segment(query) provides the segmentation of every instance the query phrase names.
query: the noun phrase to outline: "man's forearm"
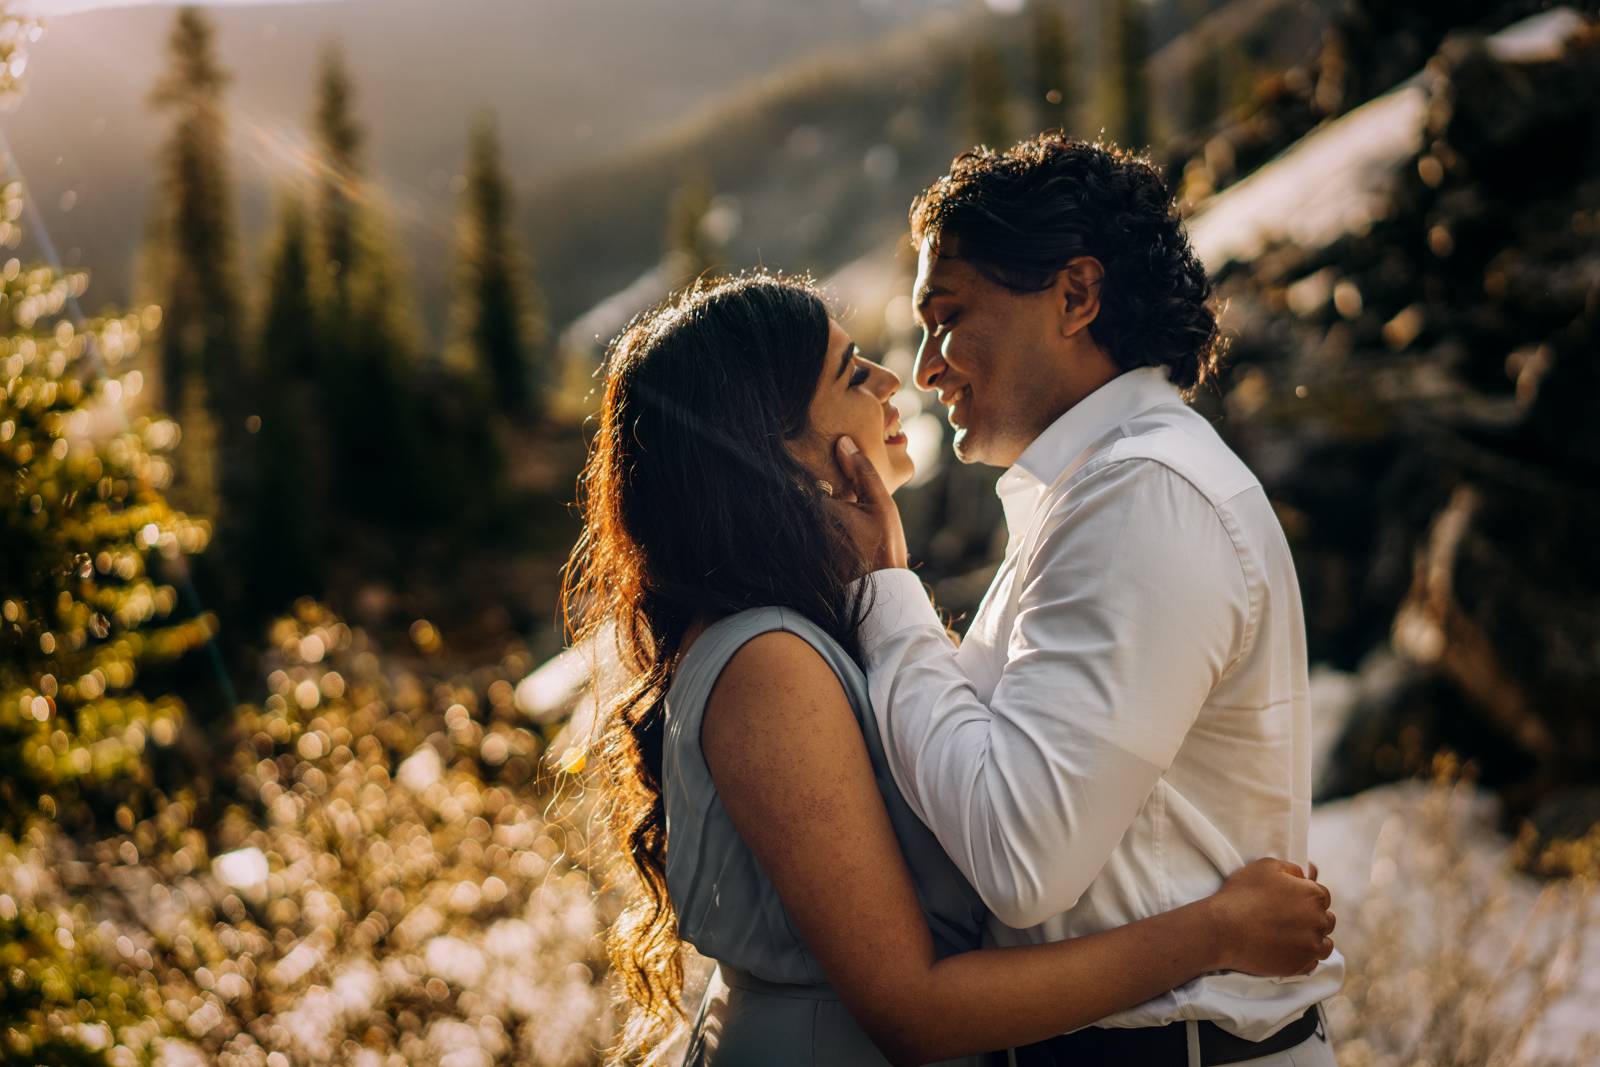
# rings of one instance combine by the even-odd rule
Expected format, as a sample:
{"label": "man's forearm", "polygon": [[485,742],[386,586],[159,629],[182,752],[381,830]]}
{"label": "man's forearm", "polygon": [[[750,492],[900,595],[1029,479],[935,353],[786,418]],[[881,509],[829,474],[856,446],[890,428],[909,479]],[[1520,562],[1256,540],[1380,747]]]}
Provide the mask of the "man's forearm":
{"label": "man's forearm", "polygon": [[904,796],[1001,922],[1018,927],[1032,926],[1071,907],[1097,874],[1159,778],[1161,768],[1087,733],[1061,711],[1059,690],[1052,707],[1037,686],[1017,686],[1019,702],[982,703],[956,661],[956,653],[913,574],[880,571],[879,603],[862,634],[874,710],[889,766]]}

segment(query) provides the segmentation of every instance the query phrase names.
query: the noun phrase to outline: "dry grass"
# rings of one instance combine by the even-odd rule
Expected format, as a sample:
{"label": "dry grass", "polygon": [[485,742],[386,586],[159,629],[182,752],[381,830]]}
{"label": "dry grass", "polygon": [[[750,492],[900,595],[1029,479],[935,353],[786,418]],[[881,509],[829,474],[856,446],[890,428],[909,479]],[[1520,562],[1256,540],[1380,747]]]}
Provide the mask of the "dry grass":
{"label": "dry grass", "polygon": [[1517,852],[1491,830],[1495,804],[1443,759],[1435,784],[1384,791],[1391,804],[1377,834],[1366,887],[1334,888],[1344,906],[1339,941],[1350,965],[1345,988],[1328,1006],[1340,1067],[1537,1067],[1594,1062],[1600,1050],[1592,1008],[1598,935],[1594,841],[1567,844],[1534,859],[1534,864],[1553,871],[1564,866],[1569,876],[1541,883],[1516,868]]}

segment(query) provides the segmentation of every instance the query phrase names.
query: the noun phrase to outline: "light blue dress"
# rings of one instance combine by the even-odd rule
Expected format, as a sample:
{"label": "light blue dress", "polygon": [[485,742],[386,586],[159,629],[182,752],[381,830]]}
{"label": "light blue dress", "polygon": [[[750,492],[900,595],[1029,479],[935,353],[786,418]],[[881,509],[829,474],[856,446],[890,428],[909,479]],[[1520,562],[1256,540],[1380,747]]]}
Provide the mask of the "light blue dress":
{"label": "light blue dress", "polygon": [[[840,645],[809,620],[786,608],[766,607],[741,612],[710,625],[682,656],[666,699],[663,790],[667,814],[667,883],[682,938],[719,965],[695,1024],[684,1067],[881,1067],[888,1063],[844,1008],[809,949],[801,942],[776,891],[736,831],[716,791],[699,742],[703,713],[716,679],[737,650],[757,635],[782,629],[809,642],[837,674],[861,727],[879,791],[912,874],[940,958],[978,947],[985,915],[979,898],[901,796],[886,764],[863,673]],[[946,1063],[974,1067],[982,1060],[972,1057]]]}

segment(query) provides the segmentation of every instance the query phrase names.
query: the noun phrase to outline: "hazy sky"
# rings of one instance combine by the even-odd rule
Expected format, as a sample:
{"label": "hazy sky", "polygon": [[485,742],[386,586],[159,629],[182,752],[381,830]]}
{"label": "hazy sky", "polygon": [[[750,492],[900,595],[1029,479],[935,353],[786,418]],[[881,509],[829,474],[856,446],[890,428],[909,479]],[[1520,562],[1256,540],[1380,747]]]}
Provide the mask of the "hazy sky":
{"label": "hazy sky", "polygon": [[[16,5],[20,9],[44,16],[78,13],[97,9],[175,3],[179,0],[22,0]],[[308,2],[308,0],[200,0],[200,6],[239,6],[247,4],[290,3]]]}

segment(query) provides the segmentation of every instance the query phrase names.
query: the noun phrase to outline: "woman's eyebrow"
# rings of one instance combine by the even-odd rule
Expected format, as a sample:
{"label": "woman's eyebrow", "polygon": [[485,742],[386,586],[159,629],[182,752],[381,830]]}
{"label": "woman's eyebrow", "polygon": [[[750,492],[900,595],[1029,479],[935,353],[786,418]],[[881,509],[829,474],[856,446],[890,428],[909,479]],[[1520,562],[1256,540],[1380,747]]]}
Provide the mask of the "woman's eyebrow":
{"label": "woman's eyebrow", "polygon": [[846,347],[842,355],[839,367],[835,374],[836,379],[842,376],[854,357],[858,350],[855,343],[851,342]]}

